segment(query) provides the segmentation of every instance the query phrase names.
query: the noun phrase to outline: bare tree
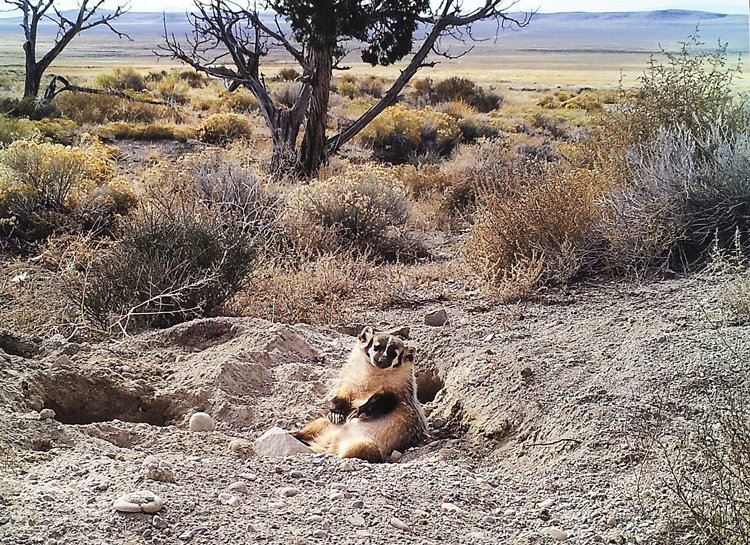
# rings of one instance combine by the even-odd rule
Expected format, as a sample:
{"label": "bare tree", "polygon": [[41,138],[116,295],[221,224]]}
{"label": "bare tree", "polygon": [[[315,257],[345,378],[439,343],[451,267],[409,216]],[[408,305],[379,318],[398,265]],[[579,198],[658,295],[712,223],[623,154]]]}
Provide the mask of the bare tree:
{"label": "bare tree", "polygon": [[[231,0],[195,0],[196,11],[189,15],[193,34],[180,41],[165,28],[164,54],[192,66],[196,70],[227,81],[230,87],[245,86],[257,97],[261,112],[272,135],[274,155],[272,166],[279,167],[291,159],[297,169],[308,176],[314,174],[320,166],[388,107],[396,102],[401,91],[421,68],[434,66],[436,62],[428,60],[431,54],[451,58],[465,54],[472,48],[467,43],[475,41],[471,26],[478,22],[496,22],[496,32],[511,26],[521,27],[529,24],[531,13],[516,18],[508,13],[516,0],[486,0],[474,9],[465,8],[463,0],[444,0],[436,7],[426,0],[361,2],[338,2],[334,0],[314,3],[275,0],[271,4],[281,17],[262,17],[256,7],[242,7]],[[353,41],[367,44],[362,54],[363,60],[374,65],[392,63],[411,53],[411,58],[398,77],[380,100],[344,130],[330,137],[326,135],[325,128],[332,72],[348,52],[345,47]],[[302,71],[300,93],[291,108],[274,103],[259,66],[271,47],[281,48],[298,63]],[[467,46],[455,56],[440,44],[446,37]],[[306,118],[305,138],[301,147],[297,148],[298,135]],[[293,30],[291,37],[282,29],[282,16]],[[425,33],[415,50],[413,37],[417,31]]]}
{"label": "bare tree", "polygon": [[[69,18],[55,5],[56,0],[5,0],[6,3],[21,10],[23,15],[21,26],[24,32],[25,72],[24,98],[36,98],[39,94],[42,77],[51,64],[79,33],[98,26],[107,27],[119,37],[129,38],[125,33],[117,32],[110,23],[128,11],[127,5],[118,5],[114,11],[100,12],[104,0],[81,0],[73,17]],[[39,57],[37,51],[37,43],[40,23],[46,20],[57,26],[57,33],[51,48]]]}

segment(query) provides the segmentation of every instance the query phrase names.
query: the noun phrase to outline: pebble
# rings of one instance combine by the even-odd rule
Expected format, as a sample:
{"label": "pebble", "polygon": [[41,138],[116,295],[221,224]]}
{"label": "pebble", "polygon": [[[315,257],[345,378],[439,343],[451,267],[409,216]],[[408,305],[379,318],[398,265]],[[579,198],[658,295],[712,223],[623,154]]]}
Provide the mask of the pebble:
{"label": "pebble", "polygon": [[537,506],[538,507],[542,509],[548,508],[554,505],[555,501],[553,498],[549,498],[551,499],[548,499],[538,503]]}
{"label": "pebble", "polygon": [[395,463],[400,461],[402,457],[402,453],[396,450],[395,450],[391,453],[390,460],[391,462]]}
{"label": "pebble", "polygon": [[255,452],[252,445],[249,441],[241,439],[234,439],[229,442],[228,448],[229,452],[233,453],[241,457],[249,457],[254,456]]}
{"label": "pebble", "polygon": [[225,492],[218,494],[218,500],[223,504],[228,505],[232,507],[236,507],[239,503],[239,498],[236,496]]}
{"label": "pebble", "polygon": [[358,515],[352,515],[346,518],[347,521],[354,526],[356,526],[360,527],[365,525],[365,520],[362,516]]}
{"label": "pebble", "polygon": [[457,512],[455,513],[462,514],[466,514],[466,511],[465,511],[459,507],[452,503],[446,502],[441,503],[441,508],[446,511]]}
{"label": "pebble", "polygon": [[364,506],[364,502],[361,500],[356,500],[351,504],[352,508],[358,509],[362,509]]}
{"label": "pebble", "polygon": [[316,538],[317,539],[325,539],[328,535],[328,533],[324,530],[320,529],[313,532],[312,537]]}
{"label": "pebble", "polygon": [[193,536],[193,532],[191,530],[187,530],[178,535],[178,539],[183,540],[181,541],[186,541],[190,540]]}
{"label": "pebble", "polygon": [[337,501],[343,499],[344,499],[344,494],[340,492],[335,492],[329,495],[329,500],[333,501]]}
{"label": "pebble", "polygon": [[564,541],[569,538],[568,534],[564,531],[558,528],[551,527],[544,530],[544,533],[550,537],[558,541]]}
{"label": "pebble", "polygon": [[435,327],[439,327],[445,325],[448,321],[448,316],[446,310],[443,308],[427,313],[424,318],[424,323],[429,326]]}
{"label": "pebble", "polygon": [[350,462],[348,461],[344,461],[340,466],[340,470],[343,471],[347,472],[351,472],[356,470],[355,466]]}
{"label": "pebble", "polygon": [[307,518],[307,522],[314,523],[318,523],[323,522],[324,518],[323,516],[319,515],[312,515]]}
{"label": "pebble", "polygon": [[297,488],[293,487],[285,487],[280,490],[280,495],[284,497],[293,497],[299,494],[299,490]]}
{"label": "pebble", "polygon": [[151,466],[153,467],[149,467],[146,473],[146,478],[157,481],[164,482],[173,483],[177,480],[174,473],[169,467],[163,467],[159,466],[155,467]]}
{"label": "pebble", "polygon": [[246,483],[239,481],[237,481],[232,483],[228,486],[228,490],[232,492],[236,492],[244,494],[249,494],[249,489]]}
{"label": "pebble", "polygon": [[301,471],[293,470],[295,471],[291,471],[289,475],[291,478],[295,478],[298,479],[303,477],[304,475]]}
{"label": "pebble", "polygon": [[162,509],[164,505],[163,501],[159,496],[148,490],[142,490],[126,494],[115,500],[112,507],[119,512],[136,512],[155,513]]}
{"label": "pebble", "polygon": [[189,424],[189,430],[195,432],[213,431],[215,427],[214,421],[210,415],[204,412],[196,412],[190,417]]}
{"label": "pebble", "polygon": [[152,524],[155,528],[160,529],[164,529],[168,527],[167,523],[163,518],[158,515],[154,515],[153,519],[152,520]]}
{"label": "pebble", "polygon": [[332,483],[330,486],[332,490],[347,490],[347,486],[345,484],[341,483]]}
{"label": "pebble", "polygon": [[394,527],[403,531],[407,532],[411,532],[410,528],[406,523],[395,517],[393,517],[389,520],[389,524]]}
{"label": "pebble", "polygon": [[41,420],[54,419],[56,415],[55,411],[54,410],[47,408],[40,410],[39,416]]}
{"label": "pebble", "polygon": [[606,526],[609,528],[613,528],[617,525],[617,521],[616,517],[612,516],[611,516],[607,519],[606,524]]}

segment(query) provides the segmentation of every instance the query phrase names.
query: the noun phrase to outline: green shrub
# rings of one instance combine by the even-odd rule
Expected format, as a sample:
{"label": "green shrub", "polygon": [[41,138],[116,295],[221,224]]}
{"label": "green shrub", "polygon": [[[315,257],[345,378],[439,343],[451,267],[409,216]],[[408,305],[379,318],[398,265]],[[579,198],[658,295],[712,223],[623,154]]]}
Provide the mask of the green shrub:
{"label": "green shrub", "polygon": [[692,36],[677,53],[661,51],[666,58],[665,65],[652,56],[647,70],[641,78],[638,91],[632,99],[625,102],[621,110],[625,116],[630,138],[635,143],[647,142],[662,128],[680,128],[694,134],[704,133],[711,129],[717,120],[722,120],[730,130],[744,130],[748,125],[748,112],[743,101],[738,100],[732,83],[739,72],[739,67],[727,67],[726,44],[721,45],[713,52],[700,49],[704,45],[696,36]]}
{"label": "green shrub", "polygon": [[33,98],[26,98],[20,99],[12,97],[4,97],[0,99],[0,115],[5,115],[9,117],[22,118],[28,118],[34,120],[39,120],[45,118],[50,118],[57,117],[61,114],[54,104],[44,103]]}
{"label": "green shrub", "polygon": [[130,90],[139,92],[146,90],[146,82],[143,76],[134,69],[129,66],[124,68],[115,68],[111,73],[101,74],[95,78],[95,85],[103,88],[122,91]]}
{"label": "green shrub", "polygon": [[484,89],[478,86],[472,81],[466,78],[458,77],[453,77],[437,82],[428,94],[433,104],[441,102],[456,101],[462,101],[470,105],[478,111],[485,113],[495,110],[501,106],[503,100],[501,95]]}
{"label": "green shrub", "polygon": [[199,139],[206,142],[223,145],[235,140],[248,139],[252,137],[253,131],[252,124],[249,118],[243,115],[234,113],[225,113],[221,114],[214,114],[205,119],[198,128],[197,134]]}
{"label": "green shrub", "polygon": [[268,222],[258,219],[264,217],[274,217],[259,198],[261,194],[257,180],[240,169],[233,171],[225,165],[217,171],[214,162],[209,182],[194,175],[181,176],[179,189],[172,187],[157,189],[146,206],[123,227],[121,239],[113,249],[92,265],[80,295],[82,308],[88,317],[102,329],[127,331],[147,326],[163,327],[198,317],[215,314],[241,287],[247,275],[253,268],[267,234]]}
{"label": "green shrub", "polygon": [[302,76],[295,68],[291,67],[282,67],[279,71],[275,79],[278,81],[295,81]]}
{"label": "green shrub", "polygon": [[28,120],[20,118],[14,118],[3,115],[0,115],[0,144],[10,144],[17,140],[31,138],[40,135],[34,127],[32,123]]}

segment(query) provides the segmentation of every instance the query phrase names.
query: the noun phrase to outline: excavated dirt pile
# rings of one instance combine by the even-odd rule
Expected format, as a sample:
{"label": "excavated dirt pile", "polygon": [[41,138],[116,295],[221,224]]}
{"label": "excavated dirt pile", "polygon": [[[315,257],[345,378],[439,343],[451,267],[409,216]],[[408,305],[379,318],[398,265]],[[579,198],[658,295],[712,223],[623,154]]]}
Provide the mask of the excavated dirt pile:
{"label": "excavated dirt pile", "polygon": [[[411,326],[412,342],[419,348],[419,393],[430,422],[431,440],[392,463],[376,465],[306,454],[282,458],[257,458],[251,442],[274,425],[291,430],[316,413],[353,344],[357,327],[292,326],[241,318],[206,319],[99,344],[79,344],[0,333],[0,544],[182,543],[489,543],[666,543],[670,538],[668,520],[673,513],[660,464],[650,459],[641,439],[656,430],[665,437],[682,429],[711,403],[711,391],[745,379],[750,351],[750,328],[720,324],[716,280],[697,277],[638,286],[617,284],[551,296],[525,305],[492,305],[477,295],[445,303],[448,322],[438,327],[424,324],[431,305],[355,316],[357,322],[383,326]],[[154,513],[120,513],[112,505],[122,495],[147,490],[165,503]],[[216,424],[215,431],[189,432],[188,420],[198,410],[210,414]]]}

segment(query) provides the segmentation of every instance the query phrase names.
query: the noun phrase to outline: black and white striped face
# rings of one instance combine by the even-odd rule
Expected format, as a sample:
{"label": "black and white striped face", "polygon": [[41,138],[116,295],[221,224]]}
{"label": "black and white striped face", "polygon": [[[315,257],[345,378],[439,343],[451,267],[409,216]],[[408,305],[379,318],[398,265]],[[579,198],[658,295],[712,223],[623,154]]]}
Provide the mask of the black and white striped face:
{"label": "black and white striped face", "polygon": [[363,329],[358,338],[361,349],[366,353],[369,361],[372,365],[381,369],[397,368],[401,367],[404,363],[413,363],[416,353],[414,348],[406,346],[401,339],[393,335],[375,332],[372,327],[367,326]]}

